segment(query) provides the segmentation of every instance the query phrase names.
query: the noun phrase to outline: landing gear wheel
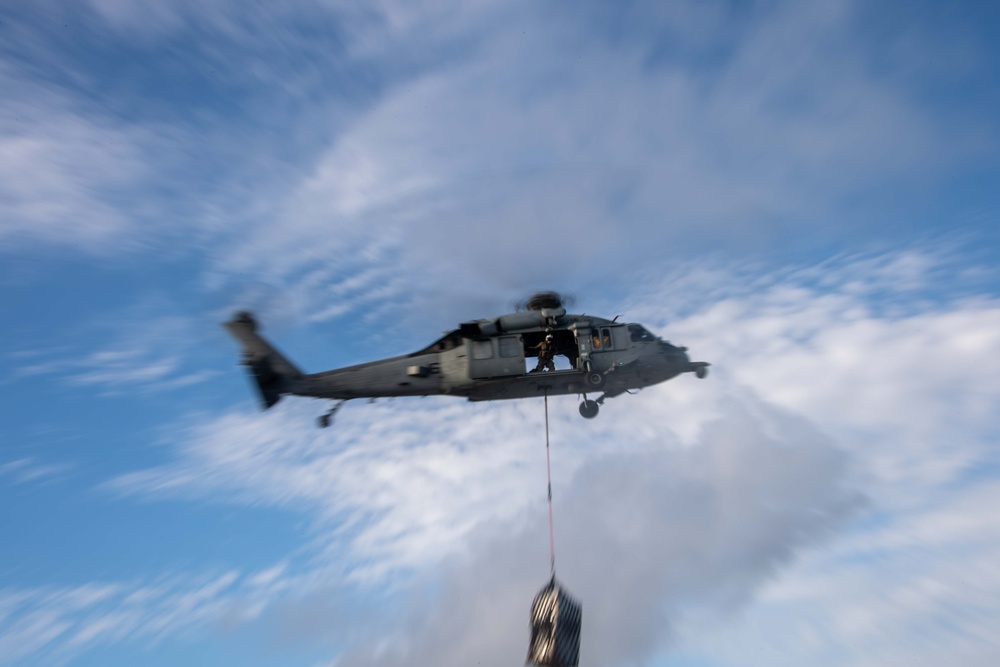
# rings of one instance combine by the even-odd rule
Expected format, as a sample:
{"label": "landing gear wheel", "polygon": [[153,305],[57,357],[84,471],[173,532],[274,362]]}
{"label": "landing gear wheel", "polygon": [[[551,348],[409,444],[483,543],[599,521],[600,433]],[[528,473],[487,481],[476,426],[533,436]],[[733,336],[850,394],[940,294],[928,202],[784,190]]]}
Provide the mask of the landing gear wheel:
{"label": "landing gear wheel", "polygon": [[707,376],[708,372],[708,368],[704,366],[700,366],[695,370],[695,374],[698,379],[703,379]]}
{"label": "landing gear wheel", "polygon": [[605,381],[605,377],[602,373],[596,372],[589,372],[585,377],[587,385],[592,389],[598,389],[604,385]]}
{"label": "landing gear wheel", "polygon": [[331,420],[331,416],[328,414],[324,414],[317,419],[317,423],[320,428],[327,428],[330,424]]}
{"label": "landing gear wheel", "polygon": [[599,411],[599,406],[597,402],[593,400],[584,400],[579,407],[579,411],[582,417],[589,419],[596,417]]}

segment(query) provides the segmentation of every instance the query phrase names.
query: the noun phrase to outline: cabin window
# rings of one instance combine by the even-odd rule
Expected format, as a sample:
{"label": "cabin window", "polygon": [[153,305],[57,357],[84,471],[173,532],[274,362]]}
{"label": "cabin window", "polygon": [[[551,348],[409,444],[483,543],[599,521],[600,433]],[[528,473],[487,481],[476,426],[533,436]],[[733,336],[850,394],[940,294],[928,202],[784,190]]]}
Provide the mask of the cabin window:
{"label": "cabin window", "polygon": [[500,357],[517,357],[521,356],[521,346],[517,336],[507,336],[499,338],[499,353]]}
{"label": "cabin window", "polygon": [[604,328],[602,331],[602,339],[603,345],[605,349],[609,349],[613,348],[613,345],[611,335],[611,330],[608,328]]}
{"label": "cabin window", "polygon": [[492,340],[477,340],[472,342],[472,355],[474,360],[483,360],[493,358]]}
{"label": "cabin window", "polygon": [[599,330],[594,330],[592,336],[592,348],[598,351],[602,347],[601,343],[601,339]]}
{"label": "cabin window", "polygon": [[643,327],[639,325],[633,324],[628,327],[632,342],[651,341],[656,340],[655,336]]}

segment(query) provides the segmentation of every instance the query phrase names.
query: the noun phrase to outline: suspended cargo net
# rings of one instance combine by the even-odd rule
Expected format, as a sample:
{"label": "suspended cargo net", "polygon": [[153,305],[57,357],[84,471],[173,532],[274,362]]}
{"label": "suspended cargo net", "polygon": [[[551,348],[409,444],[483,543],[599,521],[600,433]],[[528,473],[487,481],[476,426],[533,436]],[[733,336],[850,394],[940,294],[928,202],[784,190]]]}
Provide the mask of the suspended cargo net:
{"label": "suspended cargo net", "polygon": [[580,603],[573,599],[559,584],[553,576],[550,582],[535,596],[531,611],[531,635],[527,663],[534,665],[552,667],[578,667],[582,611]]}
{"label": "suspended cargo net", "polygon": [[530,623],[531,633],[527,663],[543,667],[578,667],[582,610],[580,603],[573,599],[558,583],[555,576],[554,532],[553,525],[551,471],[549,451],[549,431],[547,391],[545,401],[546,456],[548,484],[548,501],[551,579],[536,595],[532,604]]}

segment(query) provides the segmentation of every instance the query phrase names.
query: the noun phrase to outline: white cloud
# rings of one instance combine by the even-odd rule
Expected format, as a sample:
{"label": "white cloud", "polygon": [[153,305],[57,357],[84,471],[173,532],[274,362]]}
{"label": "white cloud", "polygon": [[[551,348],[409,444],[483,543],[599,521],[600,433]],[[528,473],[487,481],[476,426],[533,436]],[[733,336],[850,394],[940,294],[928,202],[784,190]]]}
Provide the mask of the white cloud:
{"label": "white cloud", "polygon": [[[684,650],[719,664],[939,664],[947,654],[964,656],[973,664],[989,664],[1000,651],[987,629],[1000,613],[989,594],[1000,584],[999,572],[990,565],[1000,556],[1000,542],[990,508],[996,493],[995,411],[1000,343],[1000,305],[994,296],[965,296],[964,271],[955,266],[954,254],[906,252],[840,260],[813,271],[770,272],[745,270],[679,272],[663,291],[638,297],[637,308],[663,327],[664,315],[658,304],[670,303],[681,313],[663,328],[673,339],[695,345],[700,357],[713,361],[714,383],[690,388],[671,409],[678,420],[718,382],[748,384],[768,401],[814,422],[850,453],[851,465],[872,505],[862,520],[830,548],[812,552],[765,593],[751,612],[728,624],[708,624],[684,637]],[[709,302],[700,310],[690,303],[705,295]]]}
{"label": "white cloud", "polygon": [[[664,607],[648,611],[661,631],[723,663],[746,659],[737,649],[706,650],[699,633],[732,630],[734,646],[745,640],[739,624],[727,625],[731,610],[751,605],[744,617],[779,628],[802,614],[782,649],[790,661],[815,649],[815,631],[827,628],[822,645],[828,657],[856,641],[889,660],[908,654],[911,634],[957,622],[972,613],[991,619],[1000,609],[968,598],[963,571],[979,571],[981,587],[1000,586],[985,563],[1000,553],[990,516],[995,484],[988,467],[982,482],[965,481],[996,462],[990,434],[996,431],[998,309],[995,299],[940,296],[962,291],[959,274],[946,268],[947,257],[904,251],[897,255],[840,260],[818,272],[794,269],[771,274],[739,267],[688,272],[640,294],[627,317],[662,327],[673,307],[688,312],[663,327],[672,340],[690,345],[695,357],[713,362],[713,375],[703,383],[686,376],[631,397],[610,400],[594,423],[578,419],[569,398],[552,401],[557,532],[566,583],[596,605],[589,608],[598,628],[615,624],[603,605],[612,592],[593,589],[614,562],[634,556],[623,545],[632,544],[641,555],[661,552],[640,541],[676,529],[679,564],[657,559],[614,576],[667,577],[678,566],[690,587],[656,589]],[[183,436],[177,462],[117,479],[120,490],[302,508],[315,517],[313,544],[336,569],[371,584],[399,571],[423,573],[442,567],[445,590],[472,590],[481,576],[483,597],[449,602],[422,624],[401,626],[400,652],[366,656],[377,665],[428,657],[433,648],[414,638],[446,626],[451,604],[465,610],[467,639],[444,657],[458,664],[522,641],[522,606],[539,576],[527,559],[543,566],[541,412],[537,401],[473,405],[442,399],[345,406],[333,431],[313,431],[314,405],[291,401],[262,416],[234,413],[194,426]],[[862,520],[827,549],[810,549],[798,567],[794,556],[844,519],[851,496],[843,485],[851,484],[871,498]],[[957,652],[992,655],[980,634],[932,634]],[[651,656],[665,647],[654,634],[635,636],[634,655]],[[588,651],[605,659],[627,649],[602,636]],[[858,630],[870,606],[887,620],[859,636]],[[672,494],[665,519],[656,513],[658,484]],[[695,282],[705,303],[690,309],[682,300]],[[733,513],[696,518],[708,507],[720,511],[733,501]],[[604,519],[592,490],[617,513]],[[623,501],[634,502],[642,522],[629,520]],[[629,527],[658,526],[651,536],[636,537]],[[926,594],[907,593],[913,581],[925,581]],[[631,475],[636,487],[604,488]],[[781,577],[755,602],[756,591],[772,577]],[[913,292],[938,294],[937,300],[913,301]],[[822,444],[829,435],[846,458]],[[599,533],[607,544],[584,543]],[[814,443],[802,450],[781,443]],[[487,616],[499,625],[485,631]]]}
{"label": "white cloud", "polygon": [[42,463],[31,457],[24,457],[0,463],[0,480],[7,478],[17,484],[22,484],[61,477],[71,469],[72,465],[63,463],[54,464]]}
{"label": "white cloud", "polygon": [[[614,42],[587,10],[555,18],[539,7],[454,12],[464,34],[479,37],[463,62],[428,69],[387,89],[369,110],[344,125],[296,185],[282,192],[267,190],[268,212],[255,227],[241,229],[217,260],[222,279],[251,271],[281,285],[318,320],[358,313],[389,299],[440,312],[471,301],[466,285],[507,298],[543,284],[566,289],[598,283],[622,268],[682,255],[705,244],[731,252],[790,240],[788,232],[823,227],[823,233],[860,233],[863,221],[837,215],[839,201],[892,179],[917,179],[977,150],[963,140],[953,142],[938,118],[912,101],[905,81],[871,71],[861,40],[851,38],[856,7],[848,2],[818,8],[779,4],[738,24],[723,11],[701,11],[689,5],[648,16],[637,40]],[[720,52],[704,66],[666,56],[649,62],[665,35],[676,35],[688,49]],[[336,287],[353,275],[376,275],[379,288],[343,296]],[[403,44],[438,45],[439,32],[404,32]]]}
{"label": "white cloud", "polygon": [[[757,284],[780,283],[750,296],[742,284],[734,287],[732,296],[717,292],[701,313],[671,323],[669,334],[679,340],[699,341],[698,354],[712,360],[726,379],[754,387],[767,400],[814,421],[864,459],[873,482],[898,501],[917,502],[927,486],[944,487],[990,456],[989,434],[995,425],[992,405],[1000,392],[995,359],[1000,358],[1000,305],[994,298],[933,297],[930,289],[923,304],[915,291],[927,285],[929,275],[940,279],[941,262],[930,255],[890,255],[888,263],[860,260],[827,267],[822,288],[811,287],[808,271],[798,277],[760,276]],[[683,283],[651,297],[660,303],[673,301],[672,292],[682,292],[690,286]],[[946,279],[933,288],[939,292],[950,289]],[[927,267],[914,275],[914,266]]]}
{"label": "white cloud", "polygon": [[[897,178],[911,182],[977,150],[967,140],[983,128],[950,126],[911,99],[906,78],[875,74],[851,34],[851,3],[808,8],[779,3],[738,29],[724,13],[675,4],[650,17],[644,39],[620,41],[593,26],[586,10],[538,21],[545,9],[438,5],[428,14],[388,3],[353,15],[345,58],[392,69],[371,109],[348,121],[333,113],[310,129],[327,147],[294,166],[244,162],[194,223],[217,235],[209,272],[219,290],[249,272],[292,293],[282,307],[322,321],[348,314],[384,321],[394,303],[437,324],[484,305],[483,293],[510,295],[538,285],[586,286],[710,241],[735,246],[788,239],[789,218],[805,226],[825,224],[845,199]],[[761,626],[788,641],[759,661],[797,660],[823,649],[830,663],[915,662],[913,645],[985,664],[997,654],[983,630],[996,615],[999,549],[989,514],[994,488],[999,304],[990,291],[963,296],[939,291],[940,258],[920,251],[774,273],[751,267],[683,267],[674,281],[653,280],[625,317],[650,322],[715,366],[705,383],[689,377],[606,405],[597,423],[579,421],[570,399],[554,401],[557,531],[567,584],[585,603],[585,655],[646,660],[673,640],[722,663],[744,664],[750,654],[700,640],[699,633],[733,627],[734,645]],[[0,654],[27,659],[145,636],[170,636],[201,621],[242,623],[302,610],[306,589],[333,589],[341,577],[370,586],[391,580],[401,605],[426,576],[440,586],[440,606],[414,602],[424,620],[401,623],[381,654],[352,653],[377,665],[417,659],[464,664],[483,653],[524,649],[526,606],[544,571],[543,499],[538,401],[484,406],[431,399],[344,408],[334,432],[313,431],[314,405],[290,401],[259,417],[238,411],[192,418],[168,463],[116,479],[110,486],[128,493],[286,507],[311,517],[309,550],[323,566],[281,564],[254,574],[114,585],[100,600],[75,590],[10,592],[0,599]],[[3,242],[30,240],[110,252],[145,234],[119,196],[162,176],[149,126],[116,122],[62,90],[42,87],[4,70],[16,93],[0,109]],[[65,367],[78,381],[107,387],[182,386],[208,377],[182,369],[175,334],[133,332]],[[110,23],[140,39],[161,37],[206,19],[229,46],[259,40],[287,56],[284,25],[254,40],[231,5],[164,4],[158,26],[128,3],[94,2]],[[240,59],[249,77],[329,110],[314,68],[271,67],[263,48]],[[821,542],[849,513],[849,480],[871,497],[871,511],[824,549]],[[664,36],[702,61],[694,67],[655,53]],[[199,131],[169,133],[182,152],[209,139]],[[25,375],[57,372],[59,359],[26,359]],[[462,63],[435,63],[448,47],[462,52]],[[451,628],[445,654],[419,637],[441,638]],[[608,610],[634,602],[636,616],[619,618]],[[729,625],[733,609],[744,609],[746,626]],[[845,235],[865,222],[836,218]],[[223,63],[232,53],[220,47],[208,60]],[[593,547],[590,533],[616,536]],[[250,9],[250,23],[275,16]]]}
{"label": "white cloud", "polygon": [[31,589],[0,589],[0,618],[6,621],[0,625],[0,663],[14,665],[26,660],[42,660],[46,664],[63,664],[96,645],[120,642],[125,639],[156,641],[166,636],[217,622],[268,589],[268,583],[242,581],[237,571],[198,577],[174,575],[149,582],[94,583],[70,588],[43,587]]}
{"label": "white cloud", "polygon": [[[910,78],[869,66],[870,45],[854,32],[858,6],[846,1],[814,8],[780,3],[738,17],[719,6],[685,3],[637,8],[619,17],[634,39],[617,39],[599,8],[562,9],[524,4],[380,3],[359,10],[350,3],[297,3],[288,8],[174,1],[149,14],[131,2],[96,0],[79,17],[135,46],[191,37],[197,62],[233,77],[271,117],[248,116],[215,123],[212,109],[190,125],[157,126],[147,105],[126,122],[95,108],[66,88],[18,85],[7,111],[24,108],[34,124],[7,134],[38,146],[34,158],[7,160],[17,190],[4,199],[12,209],[8,236],[117,252],[181,228],[186,246],[193,236],[208,249],[214,285],[243,281],[248,272],[282,288],[316,320],[366,312],[389,299],[436,307],[477,302],[484,291],[509,297],[544,284],[565,288],[599,282],[605,271],[714,244],[732,248],[768,243],[794,227],[825,226],[842,199],[892,179],[917,179],[983,149],[983,129],[972,123],[945,127],[944,118],[913,101]],[[150,196],[139,211],[115,195],[120,186],[131,194],[154,182],[186,194],[184,215],[164,215],[170,205]],[[343,294],[353,274],[369,275],[372,282]],[[866,222],[840,218],[835,226],[848,234]],[[294,99],[295,113],[269,106],[274,99]],[[275,123],[289,129],[283,141],[268,139]],[[320,36],[298,30],[300,20],[314,23]]]}
{"label": "white cloud", "polygon": [[120,242],[123,231],[133,226],[129,213],[136,210],[130,206],[122,206],[129,190],[140,185],[150,172],[141,145],[151,140],[144,130],[120,126],[105,118],[95,117],[82,112],[67,94],[40,84],[12,71],[6,63],[0,62],[0,84],[6,91],[4,103],[0,107],[0,243],[21,245],[26,239],[96,251],[119,251],[108,246],[111,241]]}
{"label": "white cloud", "polygon": [[710,627],[689,638],[688,648],[727,665],[794,665],[806,660],[816,665],[941,664],[958,655],[976,665],[994,662],[1000,649],[993,630],[1000,615],[996,602],[1000,583],[996,521],[989,509],[996,502],[997,486],[994,480],[934,496],[934,507],[901,515],[876,516],[871,527],[861,527],[830,549],[810,554],[764,592],[754,612],[721,627]]}
{"label": "white cloud", "polygon": [[[584,610],[582,654],[592,664],[643,664],[672,642],[674,633],[691,615],[727,615],[753,598],[754,590],[786,565],[802,547],[825,537],[851,512],[854,500],[844,477],[844,458],[814,433],[785,427],[785,416],[733,400],[727,418],[708,425],[696,448],[671,447],[668,431],[653,440],[631,441],[628,427],[615,438],[616,451],[606,456],[587,457],[569,486],[556,491],[556,533],[559,573],[569,590],[582,600]],[[388,652],[360,649],[343,659],[350,664],[508,664],[521,658],[527,647],[526,621],[532,594],[548,579],[543,505],[537,502],[530,517],[512,524],[485,522],[472,540],[466,556],[448,566],[441,591],[423,606]],[[766,432],[774,425],[784,434],[776,440]]]}
{"label": "white cloud", "polygon": [[[284,563],[252,576],[221,600],[212,594],[188,609],[203,619],[232,615],[233,599],[250,598],[239,607],[257,611],[239,623],[257,618],[274,628],[306,613],[322,615],[294,633],[294,641],[327,642],[332,632],[349,651],[349,664],[392,664],[398,648],[408,645],[406,662],[433,654],[440,664],[458,664],[473,657],[498,664],[523,651],[526,601],[545,576],[543,444],[538,438],[541,421],[537,402],[478,406],[437,401],[426,405],[355,406],[353,418],[345,411],[335,432],[313,430],[303,410],[287,410],[255,420],[248,415],[231,415],[192,431],[179,466],[118,478],[116,487],[155,496],[190,493],[219,500],[298,507],[316,515],[315,531],[324,564],[295,573]],[[607,628],[600,640],[587,639],[590,655],[646,655],[663,644],[662,623],[676,621],[676,608],[660,612],[660,597],[683,599],[708,611],[742,605],[758,585],[806,544],[827,536],[852,510],[856,501],[844,475],[846,460],[817,434],[749,398],[727,399],[728,417],[709,424],[696,447],[681,447],[662,426],[583,423],[568,405],[553,405],[557,540],[563,576],[588,605],[588,625]],[[389,652],[372,655],[356,641],[366,615],[350,622],[336,609],[317,604],[308,593],[320,586],[335,596],[344,579],[356,579],[368,591],[395,569],[413,572],[400,583],[436,579],[435,569],[444,567],[443,599],[404,636],[388,642]],[[440,654],[437,636],[458,619],[469,632],[451,653]],[[173,612],[157,611],[165,628],[179,628]],[[624,604],[633,610],[627,615],[611,612]],[[84,627],[110,622],[102,615]]]}
{"label": "white cloud", "polygon": [[[182,439],[186,455],[176,467],[133,473],[115,481],[116,487],[138,493],[195,493],[247,502],[296,507],[315,514],[324,549],[348,539],[356,549],[344,567],[372,569],[423,567],[450,552],[463,536],[486,516],[507,518],[524,506],[532,496],[527,480],[514,479],[538,459],[537,441],[514,425],[530,417],[537,424],[540,414],[523,405],[504,406],[500,412],[438,399],[348,406],[339,413],[336,430],[321,431],[314,428],[315,406],[288,402],[261,416],[237,411],[191,428]],[[492,434],[478,446],[469,440],[477,433]],[[467,509],[459,516],[454,512],[461,505]]]}
{"label": "white cloud", "polygon": [[52,376],[71,386],[89,386],[101,388],[110,393],[123,390],[166,391],[188,387],[208,380],[216,375],[216,371],[208,369],[188,371],[185,365],[195,347],[205,344],[205,335],[197,329],[202,323],[191,317],[162,313],[171,310],[169,305],[156,298],[141,301],[120,313],[102,318],[97,324],[91,324],[89,334],[95,334],[102,342],[95,350],[88,352],[78,348],[66,347],[22,351],[8,356],[16,365],[12,373],[20,377]]}
{"label": "white cloud", "polygon": [[[1000,585],[990,564],[1000,552],[991,514],[996,489],[991,435],[996,429],[997,303],[990,295],[966,296],[962,274],[949,267],[950,256],[904,251],[898,254],[841,259],[816,270],[793,268],[772,273],[751,267],[679,269],[675,278],[647,282],[623,317],[648,323],[714,366],[707,381],[685,376],[633,396],[611,399],[594,422],[580,420],[571,397],[551,400],[557,547],[562,578],[585,603],[585,653],[608,663],[617,655],[643,661],[673,646],[721,664],[746,663],[745,648],[761,627],[788,631],[780,649],[789,661],[821,651],[827,660],[863,665],[867,655],[890,661],[909,657],[916,633],[971,658],[994,655],[981,630],[1000,610],[966,584],[970,571],[983,591]],[[114,479],[109,487],[124,493],[287,508],[311,517],[308,558],[247,576],[231,591],[185,597],[184,612],[162,612],[161,632],[172,635],[187,613],[274,629],[312,612],[343,629],[330,651],[348,650],[355,660],[385,665],[434,657],[447,664],[523,651],[525,609],[547,566],[541,401],[471,404],[446,398],[345,405],[333,430],[315,430],[316,403],[290,399],[269,412],[194,416],[177,436],[173,461]],[[420,606],[418,619],[379,622],[384,651],[374,655],[340,607],[317,603],[309,590],[343,597],[345,584],[373,593],[386,583],[396,604]],[[123,621],[96,616],[81,636],[93,645],[130,635]],[[39,638],[78,618],[59,613],[32,633]],[[319,632],[302,628],[287,635],[296,641],[329,642]],[[433,641],[448,626],[463,639],[455,644]],[[440,593],[428,603],[419,591],[430,581]],[[941,630],[969,618],[968,633]],[[725,632],[729,643],[714,644],[702,638]],[[852,513],[857,518],[834,540],[834,532]],[[635,616],[616,616],[631,599]],[[856,505],[858,491],[870,498],[864,509]],[[843,653],[854,644],[871,652]],[[885,621],[872,628],[872,612]]]}

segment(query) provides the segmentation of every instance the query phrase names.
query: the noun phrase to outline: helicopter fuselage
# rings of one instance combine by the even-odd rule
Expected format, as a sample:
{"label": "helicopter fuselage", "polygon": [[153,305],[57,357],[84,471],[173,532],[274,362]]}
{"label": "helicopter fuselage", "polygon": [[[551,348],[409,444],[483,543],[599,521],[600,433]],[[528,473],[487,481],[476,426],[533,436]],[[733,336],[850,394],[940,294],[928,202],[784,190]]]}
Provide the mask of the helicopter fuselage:
{"label": "helicopter fuselage", "polygon": [[[583,395],[580,413],[587,418],[595,416],[603,399],[662,382],[689,371],[704,378],[709,363],[691,362],[685,350],[655,336],[640,325],[581,315],[566,315],[562,308],[509,314],[493,319],[465,323],[425,348],[414,353],[313,374],[303,374],[256,333],[256,322],[244,312],[225,325],[244,345],[244,361],[256,379],[265,409],[285,394],[337,400],[408,396],[451,395],[479,401],[571,394]],[[538,358],[538,345],[550,335],[549,348],[561,367],[554,370],[529,370],[530,363]],[[603,392],[597,402],[586,398],[587,392]]]}

